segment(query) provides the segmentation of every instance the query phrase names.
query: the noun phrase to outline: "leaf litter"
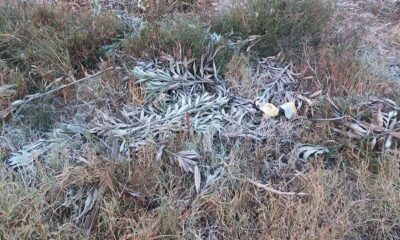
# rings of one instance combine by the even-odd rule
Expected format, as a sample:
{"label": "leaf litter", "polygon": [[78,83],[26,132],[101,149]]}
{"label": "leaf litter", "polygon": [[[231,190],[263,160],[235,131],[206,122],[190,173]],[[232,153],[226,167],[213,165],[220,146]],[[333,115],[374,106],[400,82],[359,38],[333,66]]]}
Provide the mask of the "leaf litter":
{"label": "leaf litter", "polygon": [[352,116],[344,114],[343,110],[339,109],[332,99],[327,98],[331,105],[331,110],[335,124],[331,129],[333,133],[347,137],[347,138],[359,141],[366,140],[369,142],[371,149],[378,150],[397,148],[397,144],[400,134],[400,123],[397,118],[399,106],[393,101],[386,98],[382,99],[372,98],[363,101],[357,105],[356,114]]}
{"label": "leaf litter", "polygon": [[[297,92],[299,84],[299,74],[295,73],[292,62],[283,66],[279,57],[270,57],[258,59],[253,66],[252,80],[254,84],[260,88],[259,95],[254,99],[246,99],[240,96],[232,94],[219,75],[214,58],[220,49],[216,40],[215,34],[211,34],[209,48],[199,61],[192,59],[176,60],[169,56],[164,56],[159,59],[138,61],[131,73],[135,79],[134,84],[140,86],[145,91],[145,102],[140,105],[127,104],[120,110],[118,116],[98,109],[94,124],[88,126],[64,125],[56,129],[44,139],[25,147],[19,151],[12,154],[6,163],[11,168],[34,167],[34,156],[45,161],[47,152],[61,142],[67,143],[73,136],[89,134],[101,139],[112,138],[119,142],[119,154],[127,156],[132,149],[138,149],[149,144],[159,144],[178,132],[185,131],[201,135],[210,134],[227,139],[246,138],[261,144],[268,138],[269,128],[274,125],[262,123],[267,120],[261,116],[277,117],[281,110],[288,120],[291,120],[306,99],[310,105],[310,100]],[[166,145],[160,145],[155,160],[160,161],[165,151],[172,163],[176,163],[184,172],[193,174],[195,179],[195,188],[199,193],[201,182],[200,167],[197,162],[201,157],[194,149],[181,151],[175,153],[168,151]],[[256,41],[258,37],[252,37],[242,42],[230,42],[230,46],[251,45],[251,41]],[[74,161],[78,163],[83,163],[87,162],[84,157],[78,154]],[[208,174],[207,181],[204,186],[208,186],[213,178]],[[27,98],[37,98],[36,95]],[[47,92],[39,95],[47,95]],[[282,121],[278,119],[270,121]]]}
{"label": "leaf litter", "polygon": [[[97,115],[92,123],[86,126],[71,124],[61,125],[43,138],[12,153],[6,162],[7,166],[17,170],[34,168],[37,161],[47,162],[50,150],[61,144],[71,150],[70,159],[74,164],[90,164],[79,149],[82,141],[76,140],[91,136],[104,141],[110,138],[118,145],[118,153],[125,160],[132,151],[153,144],[159,148],[154,160],[161,161],[165,155],[172,164],[178,165],[184,174],[192,174],[194,181],[194,190],[199,194],[207,189],[224,175],[224,165],[213,168],[201,164],[202,156],[194,149],[172,152],[165,143],[172,136],[184,131],[199,135],[206,135],[211,133],[212,137],[231,139],[246,139],[261,144],[268,139],[272,127],[278,128],[280,120],[289,123],[299,120],[296,116],[311,109],[314,111],[315,98],[321,95],[322,91],[311,93],[299,93],[299,75],[295,71],[291,63],[284,65],[278,57],[261,58],[255,61],[252,70],[252,81],[260,93],[253,99],[247,99],[231,93],[218,73],[218,69],[213,58],[218,48],[211,46],[198,62],[194,59],[178,61],[167,56],[159,59],[138,61],[131,73],[135,79],[134,84],[143,89],[145,93],[145,100],[141,105],[128,104],[113,112],[97,109]],[[371,99],[359,107],[383,105],[383,108],[371,113],[369,121],[363,121],[351,116],[346,116],[332,99],[326,98],[330,102],[336,126],[331,128],[333,132],[355,139],[370,138],[371,146],[383,139],[385,148],[391,148],[400,137],[397,115],[398,105],[390,99]],[[300,160],[306,162],[315,157],[329,153],[329,149],[321,145],[302,144],[292,150]],[[87,192],[83,210],[76,214],[76,221],[86,217],[93,211],[101,193],[99,189],[93,188]],[[291,193],[281,192],[270,188],[258,181],[248,180],[258,187],[276,194],[291,195],[308,195],[305,193]],[[133,197],[143,198],[143,194],[132,190],[123,190]],[[296,131],[292,131],[282,142],[291,142]],[[281,112],[286,118],[278,118]]]}

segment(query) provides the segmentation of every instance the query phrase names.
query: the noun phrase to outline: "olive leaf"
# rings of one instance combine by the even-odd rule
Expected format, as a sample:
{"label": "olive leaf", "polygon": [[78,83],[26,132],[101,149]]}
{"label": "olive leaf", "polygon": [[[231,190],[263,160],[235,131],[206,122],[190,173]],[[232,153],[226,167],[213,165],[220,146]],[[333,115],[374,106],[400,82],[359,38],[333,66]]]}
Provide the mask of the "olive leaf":
{"label": "olive leaf", "polygon": [[196,151],[191,150],[189,151],[182,151],[175,153],[169,152],[171,161],[177,163],[181,168],[181,169],[187,173],[192,172],[190,173],[194,173],[194,167],[198,164],[197,162],[199,159],[200,158]]}
{"label": "olive leaf", "polygon": [[22,167],[26,167],[32,164],[33,164],[34,160],[38,158],[39,156],[43,154],[48,150],[50,149],[50,142],[47,141],[43,139],[40,140],[34,143],[23,147],[22,149],[15,153],[12,153],[10,158],[6,161],[6,165],[10,168],[14,169]]}
{"label": "olive leaf", "polygon": [[302,145],[297,148],[297,155],[298,159],[300,159],[304,161],[309,161],[307,160],[311,157],[317,157],[324,154],[329,153],[329,149],[323,146],[315,145],[310,145],[306,144],[308,145]]}
{"label": "olive leaf", "polygon": [[197,165],[196,164],[194,168],[194,172],[195,188],[197,193],[201,192],[200,191],[201,183],[201,178],[200,171]]}
{"label": "olive leaf", "polygon": [[[397,123],[397,111],[392,111],[388,113],[383,115],[384,125],[389,131],[393,131],[394,128]],[[393,134],[389,134],[385,142],[385,148],[391,148],[391,147],[393,144]]]}
{"label": "olive leaf", "polygon": [[158,150],[156,156],[156,161],[160,161],[162,157],[164,148],[165,148],[165,145],[161,145]]}
{"label": "olive leaf", "polygon": [[173,162],[177,163],[182,170],[186,173],[193,173],[195,185],[195,189],[197,193],[200,193],[201,187],[201,177],[200,170],[198,166],[198,161],[200,157],[196,151],[192,150],[186,151],[182,151],[175,153],[174,153],[167,150],[166,151],[169,155],[171,162]]}

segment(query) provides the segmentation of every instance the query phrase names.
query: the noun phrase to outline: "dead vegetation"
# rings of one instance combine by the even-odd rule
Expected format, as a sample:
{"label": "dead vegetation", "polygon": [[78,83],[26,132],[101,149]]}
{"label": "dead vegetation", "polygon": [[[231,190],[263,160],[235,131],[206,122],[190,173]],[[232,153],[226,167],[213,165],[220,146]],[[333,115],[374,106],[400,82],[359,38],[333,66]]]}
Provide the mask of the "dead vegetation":
{"label": "dead vegetation", "polygon": [[[212,12],[210,19],[203,16],[213,8],[200,1],[102,1],[47,1],[37,5],[29,2],[0,6],[0,118],[2,122],[0,144],[0,239],[398,239],[400,234],[399,159],[398,145],[400,138],[398,84],[372,68],[359,47],[361,31],[351,35],[335,28],[342,10],[329,1],[274,1],[248,0],[244,7]],[[385,19],[391,19],[393,13],[382,12]]]}

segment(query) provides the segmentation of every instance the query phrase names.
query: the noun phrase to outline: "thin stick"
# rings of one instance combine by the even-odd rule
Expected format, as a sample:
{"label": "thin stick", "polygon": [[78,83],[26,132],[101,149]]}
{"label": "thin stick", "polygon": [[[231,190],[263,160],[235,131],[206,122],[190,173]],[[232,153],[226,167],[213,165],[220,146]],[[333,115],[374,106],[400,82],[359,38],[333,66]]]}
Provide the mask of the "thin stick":
{"label": "thin stick", "polygon": [[316,121],[332,121],[344,119],[348,117],[349,116],[343,116],[335,118],[320,119],[311,119],[309,120]]}
{"label": "thin stick", "polygon": [[107,71],[108,71],[114,68],[115,67],[108,67],[110,68],[105,69],[94,74],[83,78],[73,82],[66,84],[62,85],[59,87],[54,89],[47,92],[37,94],[29,95],[25,97],[25,100],[17,100],[18,103],[12,104],[14,108],[15,107],[21,105],[21,104],[25,104],[34,100],[50,94],[76,84],[82,82],[100,75]]}
{"label": "thin stick", "polygon": [[18,38],[11,34],[0,34],[0,36],[10,37],[19,41],[20,43],[21,41],[22,40]]}
{"label": "thin stick", "polygon": [[250,179],[248,179],[249,182],[253,184],[259,188],[263,189],[267,191],[278,195],[293,196],[308,196],[311,194],[300,192],[284,192],[271,188],[264,184],[257,182],[254,181]]}

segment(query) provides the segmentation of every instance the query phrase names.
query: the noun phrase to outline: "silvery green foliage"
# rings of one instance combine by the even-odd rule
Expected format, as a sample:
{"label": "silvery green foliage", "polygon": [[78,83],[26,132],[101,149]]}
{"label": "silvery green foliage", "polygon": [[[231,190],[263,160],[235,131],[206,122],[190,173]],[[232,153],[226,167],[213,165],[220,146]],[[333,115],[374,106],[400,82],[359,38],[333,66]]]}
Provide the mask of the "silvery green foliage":
{"label": "silvery green foliage", "polygon": [[[111,137],[119,146],[118,153],[128,153],[128,147],[137,148],[144,145],[158,143],[166,139],[174,133],[184,131],[199,134],[210,134],[224,138],[245,138],[260,142],[267,138],[269,129],[273,124],[261,124],[260,120],[262,116],[253,105],[254,99],[245,99],[232,94],[218,74],[218,69],[213,59],[221,48],[219,37],[212,35],[207,51],[200,59],[185,59],[180,61],[169,56],[165,56],[153,61],[138,62],[131,73],[135,78],[135,84],[142,89],[145,94],[144,102],[141,106],[127,105],[116,112],[120,114],[112,114],[98,110],[98,116],[95,120],[95,126],[89,129],[72,125],[66,125],[41,142],[34,143],[31,148],[23,149],[10,159],[10,166],[18,166],[32,162],[33,150],[41,156],[54,146],[53,143],[68,142],[73,136],[91,134],[100,139]],[[291,71],[291,65],[284,67],[273,57],[258,60],[253,73],[253,82],[259,86],[265,86],[263,93],[258,99],[273,99],[277,101],[282,101],[292,96],[289,90],[293,90],[297,85],[296,75]],[[257,36],[234,44],[238,46],[250,46],[253,40],[257,40]],[[86,162],[85,159],[76,154],[77,161]]]}
{"label": "silvery green foliage", "polygon": [[23,168],[32,167],[34,163],[34,161],[38,160],[47,154],[50,150],[64,145],[74,140],[75,135],[82,135],[88,133],[88,130],[81,126],[69,124],[60,125],[60,127],[55,129],[51,133],[47,134],[47,139],[41,139],[35,142],[24,147],[20,150],[11,154],[10,158],[5,161],[6,165],[10,168],[15,169],[19,169]]}
{"label": "silvery green foliage", "polygon": [[329,149],[326,147],[318,145],[303,144],[303,145],[298,146],[297,151],[297,155],[298,159],[300,159],[305,162],[309,160],[312,157],[317,157],[324,154],[329,153]]}
{"label": "silvery green foliage", "polygon": [[[206,53],[198,62],[193,59],[178,61],[168,56],[163,56],[162,61],[146,62],[139,62],[132,72],[136,79],[135,83],[145,90],[145,103],[141,106],[125,106],[119,118],[102,113],[97,126],[90,131],[100,136],[106,136],[111,135],[124,141],[129,141],[131,147],[137,147],[147,144],[150,140],[154,142],[167,138],[171,133],[186,130],[200,134],[211,132],[226,137],[244,137],[259,141],[265,138],[259,124],[255,119],[256,110],[252,107],[252,100],[243,99],[237,96],[232,96],[219,77],[213,58],[217,49],[211,42]],[[121,147],[121,152],[128,144]]]}
{"label": "silvery green foliage", "polygon": [[6,161],[6,165],[11,168],[16,169],[26,167],[31,165],[35,159],[37,159],[40,155],[44,154],[47,150],[49,150],[51,146],[50,142],[43,139],[40,140],[29,145],[25,146],[20,150],[14,153],[12,153],[10,158]]}
{"label": "silvery green foliage", "polygon": [[346,137],[352,140],[368,140],[370,149],[385,149],[390,150],[400,138],[400,134],[399,130],[400,124],[398,117],[399,106],[392,100],[385,98],[382,99],[372,98],[357,105],[358,112],[363,112],[365,118],[361,119],[357,116],[354,117],[346,114],[336,105],[332,99],[327,98],[331,105],[331,110],[335,118],[336,116],[336,126],[331,128],[332,132]]}
{"label": "silvery green foliage", "polygon": [[274,102],[276,105],[280,105],[284,103],[288,100],[296,101],[291,93],[297,89],[299,83],[297,78],[299,74],[294,73],[292,69],[293,65],[290,63],[283,67],[276,61],[279,60],[275,57],[268,57],[260,60],[255,68],[255,79],[264,83],[263,85],[265,86],[263,93],[259,96],[259,100],[270,102]]}
{"label": "silvery green foliage", "polygon": [[203,95],[195,96],[179,95],[174,99],[164,99],[165,103],[156,105],[155,104],[140,108],[136,107],[127,107],[122,110],[122,120],[102,113],[102,122],[90,131],[100,136],[109,134],[110,133],[115,137],[122,139],[129,138],[132,146],[136,147],[147,144],[149,139],[162,139],[167,138],[170,133],[182,130],[186,128],[186,119],[189,118],[191,128],[198,132],[205,132],[211,130],[218,131],[222,130],[224,123],[223,116],[220,111],[228,103],[229,99],[225,97],[217,95],[211,95],[205,92]]}
{"label": "silvery green foliage", "polygon": [[215,80],[217,79],[215,66],[208,66],[204,64],[203,58],[199,67],[195,64],[194,59],[182,62],[175,61],[172,59],[168,59],[170,64],[166,65],[155,63],[144,63],[140,64],[133,69],[132,73],[137,79],[136,84],[144,84],[146,91],[146,100],[152,99],[157,95],[163,93],[167,93],[171,91],[184,91],[185,94],[202,93],[206,92],[206,87],[214,88],[217,82]]}

